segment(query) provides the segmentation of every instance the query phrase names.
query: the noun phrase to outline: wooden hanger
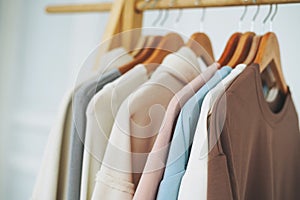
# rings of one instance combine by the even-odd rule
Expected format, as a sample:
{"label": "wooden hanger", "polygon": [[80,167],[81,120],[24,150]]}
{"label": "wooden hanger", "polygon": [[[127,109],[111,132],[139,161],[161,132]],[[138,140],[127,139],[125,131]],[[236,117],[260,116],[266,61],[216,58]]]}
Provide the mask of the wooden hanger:
{"label": "wooden hanger", "polygon": [[190,40],[192,40],[196,41],[203,47],[213,60],[214,60],[214,56],[211,42],[208,36],[204,33],[200,32],[197,32],[192,35],[191,34]]}
{"label": "wooden hanger", "polygon": [[256,55],[259,47],[260,41],[262,36],[258,35],[257,35],[253,37],[253,39],[251,47],[247,57],[243,63],[247,65],[251,64],[255,58]]}
{"label": "wooden hanger", "polygon": [[138,41],[138,42],[135,47],[130,53],[132,56],[136,58],[139,53],[141,53],[144,48],[147,44],[147,40],[152,36],[141,36],[139,40]]}
{"label": "wooden hanger", "polygon": [[138,64],[143,62],[148,58],[149,58],[162,39],[164,37],[162,36],[151,36],[148,40],[146,45],[144,49],[136,56],[134,60],[118,68],[121,74],[123,74],[130,70],[131,69]]}
{"label": "wooden hanger", "polygon": [[221,56],[218,61],[221,67],[226,65],[229,61],[233,55],[235,51],[239,40],[242,34],[238,32],[232,35],[228,41],[224,50]]}
{"label": "wooden hanger", "polygon": [[[135,58],[139,56],[143,51],[144,50],[148,47],[152,45],[148,45],[152,43],[150,42],[154,42],[153,41],[156,36],[147,36],[147,40],[144,45],[143,49],[142,49],[134,56]],[[162,36],[158,36],[161,37],[162,39]]]}
{"label": "wooden hanger", "polygon": [[235,51],[229,62],[228,61],[227,65],[233,68],[237,65],[241,63],[246,59],[248,55],[252,44],[253,38],[255,35],[255,33],[251,32],[247,32],[243,34],[242,35],[239,41]]}
{"label": "wooden hanger", "polygon": [[207,66],[208,66],[215,62],[214,57],[212,47],[209,37],[204,33],[196,32],[198,33],[194,33],[190,38],[187,44],[186,45],[194,51],[198,57],[201,57]]}
{"label": "wooden hanger", "polygon": [[184,42],[180,35],[179,35],[175,33],[170,33],[165,36],[164,36],[160,42],[157,47],[151,55],[147,60],[142,63],[145,64],[148,74],[154,71],[162,62],[165,57],[166,56],[171,53],[175,52],[184,45]]}
{"label": "wooden hanger", "polygon": [[277,81],[279,89],[280,89],[283,94],[287,94],[288,92],[288,87],[285,81],[281,65],[280,56],[280,52],[278,40],[274,32],[269,32],[264,35],[261,39],[261,40],[257,54],[255,58],[254,63],[259,65],[260,72],[262,73],[266,68],[270,67]]}

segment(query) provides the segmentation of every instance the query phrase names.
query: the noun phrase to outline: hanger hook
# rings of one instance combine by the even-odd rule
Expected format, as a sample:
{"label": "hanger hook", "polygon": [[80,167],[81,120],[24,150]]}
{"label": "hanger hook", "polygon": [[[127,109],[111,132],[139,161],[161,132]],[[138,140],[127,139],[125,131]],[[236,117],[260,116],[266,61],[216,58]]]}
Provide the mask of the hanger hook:
{"label": "hanger hook", "polygon": [[203,8],[202,16],[201,17],[200,21],[203,22],[204,22],[205,17],[206,13],[206,8]]}
{"label": "hanger hook", "polygon": [[167,20],[169,16],[169,9],[166,9],[165,11],[165,15],[160,24],[160,26],[163,26]]}
{"label": "hanger hook", "polygon": [[[160,26],[163,26],[167,20],[169,16],[169,9],[167,9],[169,8],[165,9],[165,15],[160,24]],[[169,3],[169,6],[170,8],[173,7],[174,4],[176,0],[173,0],[173,1]]]}
{"label": "hanger hook", "polygon": [[252,33],[254,30],[254,25],[260,10],[260,5],[258,5],[255,13],[251,21],[251,29],[250,29]]}
{"label": "hanger hook", "polygon": [[206,14],[206,8],[203,8],[202,15],[200,19],[200,32],[203,32],[204,30],[204,22]]}
{"label": "hanger hook", "polygon": [[278,4],[275,4],[275,9],[274,13],[271,18],[271,22],[273,22],[274,19],[277,14],[278,10]]}
{"label": "hanger hook", "polygon": [[275,9],[274,13],[271,18],[270,21],[270,32],[272,32],[273,28],[273,23],[274,19],[277,14],[278,10],[278,4],[275,4]]}
{"label": "hanger hook", "polygon": [[[175,28],[176,24],[178,24],[182,16],[182,9],[178,9],[178,14],[176,18],[175,19],[174,26]],[[178,0],[172,0],[171,2],[170,0],[169,6],[172,8],[175,4],[177,1]]]}
{"label": "hanger hook", "polygon": [[242,14],[239,21],[239,30],[240,32],[242,28],[242,24],[246,15],[248,8],[248,6],[246,5]]}
{"label": "hanger hook", "polygon": [[266,23],[267,21],[270,17],[272,13],[273,8],[272,4],[270,4],[269,11],[267,15],[263,20],[262,25],[262,32],[265,32],[266,28]]}
{"label": "hanger hook", "polygon": [[246,15],[248,8],[248,6],[246,5],[243,12],[242,16],[240,17],[240,21],[243,21]]}
{"label": "hanger hook", "polygon": [[270,4],[269,11],[266,17],[264,18],[263,23],[265,25],[271,14],[273,9],[272,4]]}
{"label": "hanger hook", "polygon": [[162,10],[158,10],[158,14],[157,18],[153,21],[152,26],[156,26],[160,20],[162,16],[163,12],[162,14]]}
{"label": "hanger hook", "polygon": [[180,20],[182,16],[183,12],[183,11],[184,10],[180,9],[179,8],[178,15],[175,22],[178,23],[179,23]]}
{"label": "hanger hook", "polygon": [[260,10],[260,5],[258,5],[255,13],[252,19],[253,22],[256,20]]}

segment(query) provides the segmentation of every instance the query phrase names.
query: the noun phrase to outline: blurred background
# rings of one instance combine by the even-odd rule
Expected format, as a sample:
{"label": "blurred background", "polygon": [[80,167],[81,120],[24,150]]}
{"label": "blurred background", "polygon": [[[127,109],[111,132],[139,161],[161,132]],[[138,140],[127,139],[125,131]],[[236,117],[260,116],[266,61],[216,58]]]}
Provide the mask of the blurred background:
{"label": "blurred background", "polygon": [[[0,199],[9,200],[18,200],[29,199],[39,168],[50,129],[57,114],[60,102],[65,92],[73,85],[82,62],[101,40],[108,18],[108,13],[62,14],[46,14],[45,7],[50,4],[73,3],[80,3],[88,1],[68,0],[45,0],[41,1],[31,0],[0,0],[0,112]],[[300,51],[300,28],[299,24],[300,16],[300,5],[293,4],[291,5],[280,5],[279,9],[273,24],[273,30],[278,36],[280,45],[283,70],[286,80],[290,87],[298,112],[300,111],[300,83],[299,79],[300,69],[297,62]],[[237,32],[239,19],[245,7],[230,7],[228,8],[210,8],[206,10],[204,29],[211,39],[216,59],[220,56],[227,41],[233,32]],[[181,20],[175,25],[175,20],[178,15],[178,10],[170,11],[165,26],[182,32],[188,35],[200,30],[200,19],[202,15],[202,9],[183,10]],[[261,34],[261,21],[267,14],[269,6],[262,6],[255,24],[255,31]],[[146,11],[144,19],[144,27],[150,27],[158,15],[158,11]],[[256,7],[249,7],[242,30],[249,31],[251,26],[250,21],[256,11]],[[101,2],[100,0],[89,0],[88,2]],[[103,0],[102,2],[108,2],[110,0]]]}

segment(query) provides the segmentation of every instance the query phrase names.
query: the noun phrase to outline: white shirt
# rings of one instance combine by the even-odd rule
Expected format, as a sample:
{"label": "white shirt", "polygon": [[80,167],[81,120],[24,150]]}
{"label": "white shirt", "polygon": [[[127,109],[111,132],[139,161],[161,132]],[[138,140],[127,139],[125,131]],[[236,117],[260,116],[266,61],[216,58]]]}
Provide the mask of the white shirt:
{"label": "white shirt", "polygon": [[186,47],[182,47],[178,52],[168,55],[164,60],[162,64],[153,74],[150,80],[145,83],[135,92],[130,95],[122,104],[119,110],[114,124],[101,168],[97,175],[97,181],[92,199],[112,200],[116,199],[131,200],[139,180],[140,176],[143,171],[147,156],[151,149],[164,117],[165,111],[171,98],[185,85],[198,75],[200,71],[196,57],[193,51]]}
{"label": "white shirt", "polygon": [[[232,70],[230,74],[226,77],[214,88],[206,95],[202,104],[201,109],[200,116],[198,121],[196,130],[193,142],[190,156],[186,171],[182,179],[179,192],[178,199],[183,200],[189,199],[190,200],[196,199],[205,200],[207,199],[207,185],[208,163],[208,154],[209,150],[208,143],[208,133],[207,120],[209,113],[212,109],[214,105],[219,98],[225,91],[238,75],[245,69],[246,65],[244,64],[239,64],[236,68]],[[226,103],[226,101],[223,102]]]}
{"label": "white shirt", "polygon": [[138,65],[114,81],[108,84],[91,99],[86,112],[87,120],[84,154],[83,159],[83,166],[82,171],[80,199],[84,200],[91,199],[92,194],[95,184],[96,173],[100,169],[106,147],[117,112],[122,102],[134,91],[141,85],[148,80],[147,69],[142,65]]}

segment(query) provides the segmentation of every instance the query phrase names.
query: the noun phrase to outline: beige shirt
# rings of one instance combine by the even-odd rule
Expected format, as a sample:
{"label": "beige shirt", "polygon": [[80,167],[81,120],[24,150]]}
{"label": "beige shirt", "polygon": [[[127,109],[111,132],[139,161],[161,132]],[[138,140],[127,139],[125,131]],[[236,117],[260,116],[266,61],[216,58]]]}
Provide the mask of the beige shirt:
{"label": "beige shirt", "polygon": [[150,80],[145,83],[135,92],[130,95],[122,104],[117,114],[111,133],[102,165],[100,170],[97,175],[97,181],[92,199],[99,199],[100,196],[102,200],[110,199],[119,199],[126,200],[132,199],[136,186],[137,186],[149,152],[150,152],[164,117],[165,111],[172,97],[185,85],[195,78],[201,72],[195,55],[193,51],[186,47],[182,47],[178,52],[168,55],[164,60],[162,64],[153,74]]}
{"label": "beige shirt", "polygon": [[176,124],[177,118],[181,109],[188,100],[212,77],[217,70],[219,65],[215,63],[208,67],[204,72],[199,75],[183,88],[173,97],[168,106],[164,119],[163,123],[160,129],[156,140],[150,154],[149,154],[145,168],[138,186],[134,195],[134,199],[144,199],[142,200],[150,199],[148,200],[156,199],[157,190],[162,178],[164,171],[166,163],[169,147],[170,141],[172,137],[173,133],[173,128]]}
{"label": "beige shirt", "polygon": [[96,173],[100,168],[114,121],[117,112],[122,102],[134,91],[141,85],[148,80],[147,69],[142,65],[138,65],[114,81],[108,84],[91,99],[86,112],[87,121],[84,151],[81,184],[80,200],[91,199],[92,194],[95,184]]}
{"label": "beige shirt", "polygon": [[[38,176],[36,181],[31,199],[37,200],[42,199],[49,200],[53,200],[57,199],[58,188],[61,186],[58,183],[60,172],[60,165],[66,166],[65,160],[59,160],[65,155],[62,150],[68,147],[69,143],[65,141],[66,137],[70,136],[71,131],[72,117],[72,111],[71,102],[73,93],[73,89],[66,94],[61,104],[59,115],[49,135],[48,142],[44,154],[43,159]],[[62,146],[63,143],[67,146]]]}
{"label": "beige shirt", "polygon": [[[69,159],[70,139],[71,135],[72,117],[72,97],[80,85],[79,86],[68,91],[62,102],[61,106],[59,110],[57,119],[52,128],[50,133],[40,169],[36,181],[33,191],[31,199],[36,200],[53,200],[66,199],[67,193],[66,195],[67,182],[68,178],[67,173]],[[111,51],[104,55],[103,56],[101,62],[100,70],[104,69],[107,70],[112,69],[131,61],[132,57],[122,48],[118,48]],[[110,62],[113,60],[115,62]]]}

